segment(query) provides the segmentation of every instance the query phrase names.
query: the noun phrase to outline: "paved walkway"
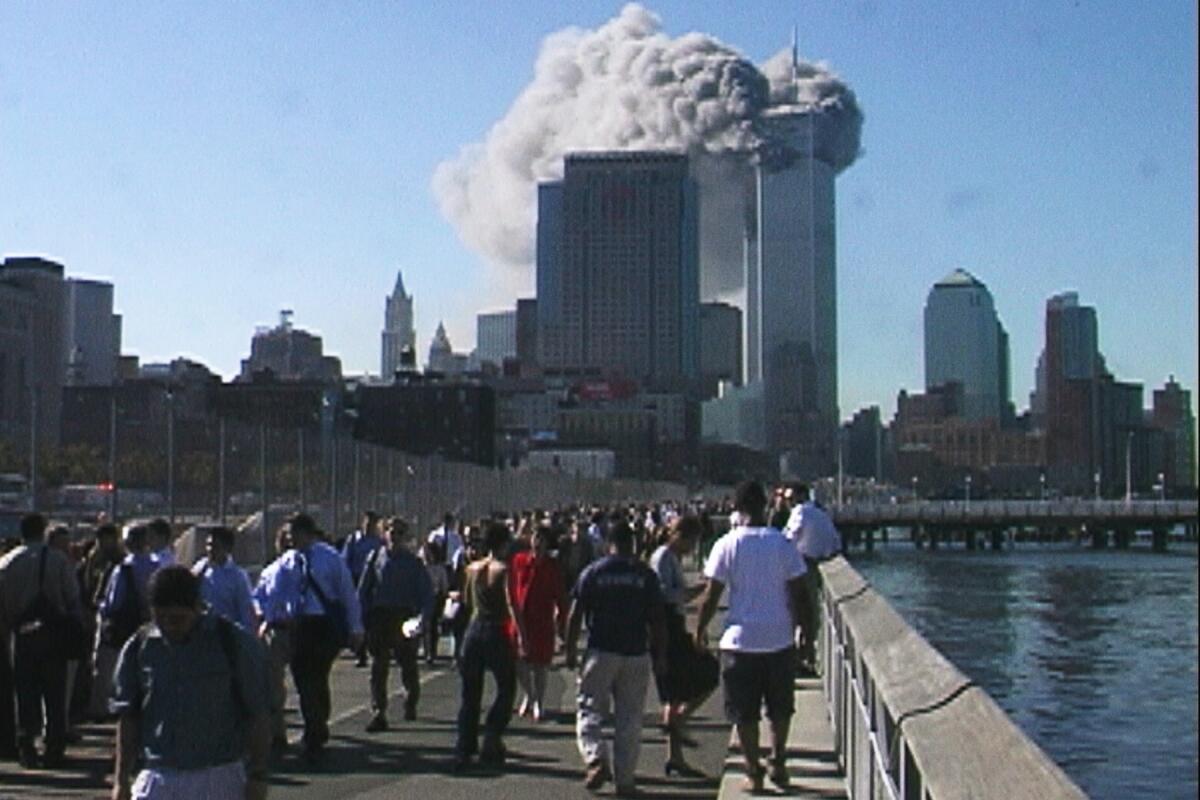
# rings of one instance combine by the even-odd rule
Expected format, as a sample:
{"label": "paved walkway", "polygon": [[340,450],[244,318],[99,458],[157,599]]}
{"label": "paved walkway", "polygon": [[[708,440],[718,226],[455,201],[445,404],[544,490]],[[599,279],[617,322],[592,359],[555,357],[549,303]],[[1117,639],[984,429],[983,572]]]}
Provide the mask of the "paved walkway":
{"label": "paved walkway", "polygon": [[[844,775],[838,764],[833,745],[834,740],[820,679],[798,679],[795,700],[796,711],[788,740],[788,764],[792,785],[788,797],[798,798],[843,799],[847,797]],[[736,800],[751,796],[745,789],[745,765],[735,736],[730,739],[729,753],[719,791],[719,800]],[[769,747],[770,737],[768,726],[764,723],[760,731],[760,741]],[[776,794],[782,796],[767,779],[764,795]]]}

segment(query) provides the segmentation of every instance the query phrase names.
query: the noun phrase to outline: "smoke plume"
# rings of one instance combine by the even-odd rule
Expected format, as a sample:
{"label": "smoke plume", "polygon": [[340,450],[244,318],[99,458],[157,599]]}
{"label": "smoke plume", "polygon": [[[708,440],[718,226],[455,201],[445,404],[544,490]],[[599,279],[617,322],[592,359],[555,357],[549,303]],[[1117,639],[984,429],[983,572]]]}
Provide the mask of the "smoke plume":
{"label": "smoke plume", "polygon": [[690,153],[701,191],[702,293],[707,297],[733,289],[740,281],[744,156],[762,146],[769,133],[759,122],[763,111],[773,106],[803,106],[828,117],[828,147],[838,170],[850,164],[858,153],[861,118],[853,93],[823,66],[801,62],[794,82],[790,52],[784,50],[759,69],[736,50],[708,35],[693,32],[673,39],[661,32],[659,17],[638,4],[629,4],[615,17],[594,30],[570,28],[549,35],[542,44],[533,79],[481,143],[472,144],[436,168],[432,185],[444,215],[454,224],[465,243],[524,286],[531,286],[537,183],[562,178],[564,154],[574,151],[667,149]]}

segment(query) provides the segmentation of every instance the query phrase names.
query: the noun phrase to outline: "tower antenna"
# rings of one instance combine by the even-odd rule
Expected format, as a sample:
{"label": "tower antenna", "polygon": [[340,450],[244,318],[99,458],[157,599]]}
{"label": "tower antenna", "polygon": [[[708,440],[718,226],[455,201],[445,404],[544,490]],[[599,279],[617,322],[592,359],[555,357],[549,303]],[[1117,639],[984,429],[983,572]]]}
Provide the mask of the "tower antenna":
{"label": "tower antenna", "polygon": [[793,24],[793,32],[791,54],[791,63],[792,79],[794,83],[798,80],[798,25]]}

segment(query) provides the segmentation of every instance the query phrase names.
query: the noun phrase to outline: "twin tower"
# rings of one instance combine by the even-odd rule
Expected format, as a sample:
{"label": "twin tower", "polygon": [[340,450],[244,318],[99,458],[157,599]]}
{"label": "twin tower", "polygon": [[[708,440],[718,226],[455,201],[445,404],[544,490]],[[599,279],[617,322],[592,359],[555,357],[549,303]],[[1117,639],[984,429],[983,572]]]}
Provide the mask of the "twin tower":
{"label": "twin tower", "polygon": [[[647,391],[684,392],[697,385],[699,366],[700,205],[704,196],[689,173],[687,156],[660,152],[605,152],[568,154],[562,181],[539,185],[537,242],[538,360],[546,375],[623,377],[638,380]],[[743,384],[704,406],[706,436],[780,456],[784,473],[808,477],[829,473],[836,463],[835,440],[838,425],[835,178],[841,167],[827,143],[832,137],[821,111],[804,105],[768,109],[760,121],[763,145],[752,153],[732,156],[747,162],[746,186],[717,187],[718,191],[747,192],[743,242]],[[733,419],[735,424],[707,424],[707,417]]]}

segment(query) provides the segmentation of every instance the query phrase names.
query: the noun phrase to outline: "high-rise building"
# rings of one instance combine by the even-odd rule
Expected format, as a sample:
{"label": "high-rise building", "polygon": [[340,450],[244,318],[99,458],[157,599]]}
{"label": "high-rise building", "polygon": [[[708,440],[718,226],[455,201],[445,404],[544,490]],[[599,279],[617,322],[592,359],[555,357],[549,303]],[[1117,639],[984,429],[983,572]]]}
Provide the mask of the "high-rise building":
{"label": "high-rise building", "polygon": [[957,269],[934,285],[929,293],[924,312],[925,386],[927,390],[953,382],[961,385],[963,394],[963,415],[970,420],[1005,419],[1008,415],[1008,337],[996,313],[992,297],[985,284],[965,270]]}
{"label": "high-rise building", "polygon": [[539,200],[538,251],[538,335],[541,365],[548,373],[617,375],[637,380],[646,388],[672,391],[692,388],[699,374],[698,343],[699,271],[697,190],[685,155],[661,152],[574,153],[567,156],[562,184],[541,187]]}
{"label": "high-rise building", "polygon": [[518,361],[526,368],[536,365],[538,361],[537,349],[538,345],[537,328],[538,300],[534,298],[522,298],[517,300],[516,313],[516,353]]}
{"label": "high-rise building", "polygon": [[27,445],[31,408],[29,392],[29,378],[32,367],[33,345],[32,322],[35,300],[33,291],[3,281],[0,271],[0,438],[14,444]]}
{"label": "high-rise building", "polygon": [[738,384],[742,383],[742,312],[735,306],[721,302],[701,303],[699,315],[700,341],[700,369],[704,399],[716,398],[718,386],[722,380]]}
{"label": "high-rise building", "polygon": [[315,381],[323,383],[332,383],[342,380],[341,365],[339,358],[324,355],[322,338],[306,331],[294,328],[291,321],[292,313],[289,309],[280,312],[280,323],[274,328],[259,328],[252,337],[250,357],[242,360],[239,381],[253,381],[255,373],[268,371],[277,379],[287,381]]}
{"label": "high-rise building", "polygon": [[66,281],[66,343],[68,358],[68,382],[73,385],[110,385],[116,380],[121,341],[121,317],[113,313],[114,288],[111,283],[73,278]]}
{"label": "high-rise building", "polygon": [[499,367],[503,366],[505,359],[515,358],[517,354],[517,310],[506,311],[482,313],[477,315],[476,357],[480,363],[489,362]]}
{"label": "high-rise building", "polygon": [[459,375],[466,371],[468,364],[468,357],[464,354],[455,353],[442,322],[439,322],[435,335],[431,341],[426,370],[430,372],[440,373],[444,375]]}
{"label": "high-rise building", "polygon": [[402,277],[402,273],[398,270],[393,293],[387,297],[385,305],[385,324],[382,332],[381,375],[385,380],[393,377],[398,370],[415,367],[415,362],[405,364],[403,355],[407,352],[415,355],[415,332],[413,316],[413,297],[406,293]]}
{"label": "high-rise building", "polygon": [[39,257],[7,257],[0,267],[0,282],[23,291],[30,300],[27,322],[30,334],[28,354],[25,363],[28,377],[27,390],[33,390],[32,403],[27,393],[24,399],[26,406],[36,407],[38,438],[42,445],[58,445],[61,421],[62,391],[66,381],[67,359],[65,330],[66,316],[64,269],[61,264]]}
{"label": "high-rise building", "polygon": [[1166,446],[1160,476],[1155,476],[1155,481],[1174,493],[1182,491],[1190,494],[1196,487],[1196,424],[1191,405],[1191,392],[1183,389],[1172,375],[1163,387],[1154,391],[1151,425],[1166,433]]}
{"label": "high-rise building", "polygon": [[830,149],[823,115],[809,106],[778,106],[765,113],[762,124],[772,145],[754,157],[753,212],[749,215],[745,242],[746,294],[746,380],[762,380],[766,438],[771,451],[786,457],[788,473],[809,477],[831,473],[835,460],[834,446],[838,423],[835,209],[835,176],[845,166]]}
{"label": "high-rise building", "polygon": [[564,360],[563,348],[565,343],[562,334],[564,319],[562,300],[563,239],[563,182],[539,183],[536,234],[536,267],[537,315],[536,356],[538,363],[560,365]]}

